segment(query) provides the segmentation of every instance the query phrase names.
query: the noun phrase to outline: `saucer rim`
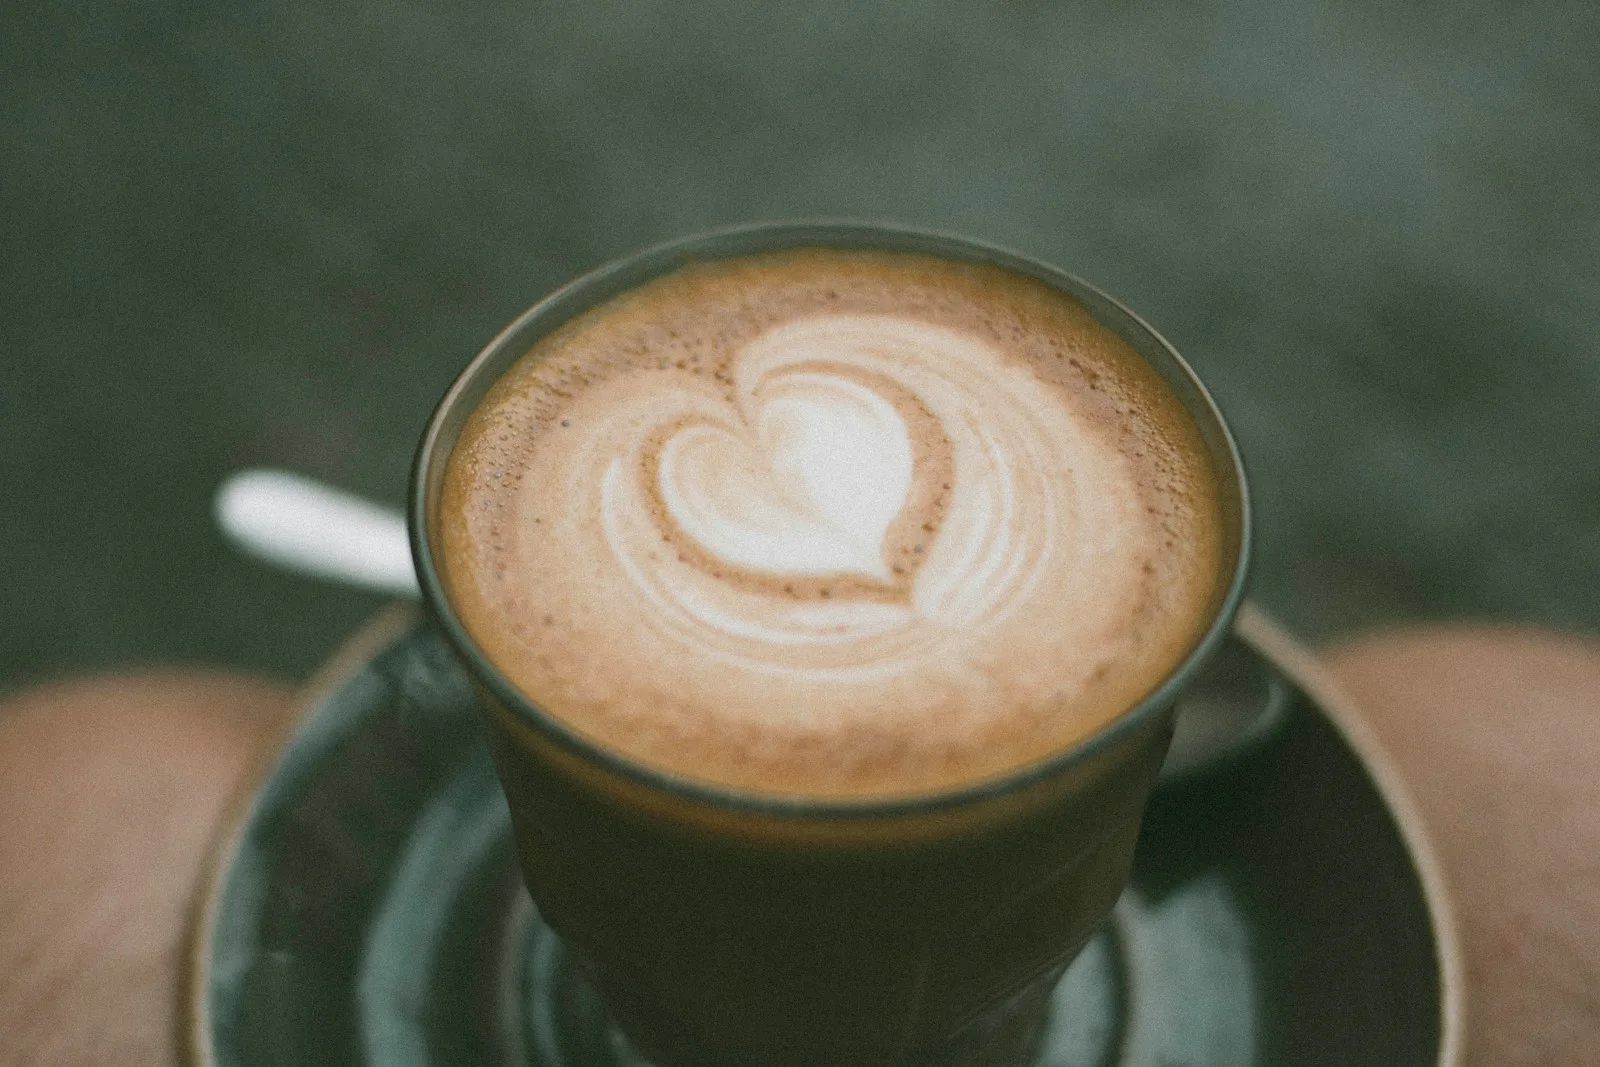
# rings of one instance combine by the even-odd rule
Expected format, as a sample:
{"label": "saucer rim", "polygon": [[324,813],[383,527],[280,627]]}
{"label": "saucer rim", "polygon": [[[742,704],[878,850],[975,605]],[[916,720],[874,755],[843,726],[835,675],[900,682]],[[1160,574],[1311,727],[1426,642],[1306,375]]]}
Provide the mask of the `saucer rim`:
{"label": "saucer rim", "polygon": [[[1389,813],[1417,875],[1430,923],[1439,980],[1439,1050],[1436,1067],[1465,1067],[1464,1039],[1467,1008],[1464,960],[1457,916],[1448,876],[1414,797],[1388,751],[1331,672],[1262,607],[1246,599],[1233,622],[1233,632],[1257,650],[1312,701],[1356,757]],[[276,742],[263,752],[234,795],[204,867],[189,921],[179,987],[186,1061],[192,1067],[219,1067],[212,1040],[213,1022],[207,997],[224,884],[235,864],[265,784],[288,749],[329,696],[384,647],[400,639],[425,618],[414,602],[397,602],[379,611],[337,650],[297,693]]]}
{"label": "saucer rim", "polygon": [[179,981],[180,1006],[185,1015],[180,1023],[186,1067],[218,1067],[212,1041],[213,1023],[206,991],[210,988],[220,907],[228,873],[235,868],[246,834],[261,801],[263,788],[287,752],[329,697],[384,648],[397,641],[424,619],[420,607],[411,601],[396,601],[380,609],[347,638],[295,693],[276,738],[253,763],[230,800],[207,860],[190,911]]}
{"label": "saucer rim", "polygon": [[1438,1067],[1464,1067],[1466,1022],[1468,1007],[1464,953],[1454,893],[1441,855],[1412,792],[1393,757],[1335,676],[1310,649],[1293,638],[1277,620],[1253,601],[1246,601],[1235,620],[1234,633],[1253,646],[1311,700],[1356,756],[1393,819],[1418,878],[1431,925],[1440,987],[1439,1044]]}

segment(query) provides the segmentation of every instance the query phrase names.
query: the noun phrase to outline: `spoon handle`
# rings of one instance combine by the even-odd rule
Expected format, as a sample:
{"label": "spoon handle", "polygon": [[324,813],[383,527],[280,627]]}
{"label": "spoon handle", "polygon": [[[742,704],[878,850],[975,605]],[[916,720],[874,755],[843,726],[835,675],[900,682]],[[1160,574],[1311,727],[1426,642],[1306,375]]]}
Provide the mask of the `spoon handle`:
{"label": "spoon handle", "polygon": [[215,500],[215,518],[223,532],[238,548],[263,560],[301,573],[399,596],[416,598],[419,594],[404,518],[394,511],[304,477],[284,471],[257,469],[232,474],[219,488]]}

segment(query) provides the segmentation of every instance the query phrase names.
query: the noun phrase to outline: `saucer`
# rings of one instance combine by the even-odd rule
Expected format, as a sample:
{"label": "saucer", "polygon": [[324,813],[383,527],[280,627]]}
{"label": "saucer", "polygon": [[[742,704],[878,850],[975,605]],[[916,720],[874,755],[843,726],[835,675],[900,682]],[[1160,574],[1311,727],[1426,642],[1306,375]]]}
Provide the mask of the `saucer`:
{"label": "saucer", "polygon": [[[252,795],[216,858],[193,934],[188,1011],[190,1053],[196,1067],[422,1067],[493,1064],[508,1067],[637,1067],[598,1000],[528,899],[517,871],[509,823],[467,685],[442,640],[410,610],[395,609],[363,632],[308,689],[295,730]],[[1130,884],[1108,922],[1068,970],[1054,996],[1040,1067],[1320,1065],[1455,1066],[1459,1041],[1459,964],[1447,905],[1406,801],[1357,727],[1329,716],[1308,657],[1248,610],[1235,637],[1264,651],[1291,680],[1277,731],[1238,760],[1160,788],[1146,816]]]}

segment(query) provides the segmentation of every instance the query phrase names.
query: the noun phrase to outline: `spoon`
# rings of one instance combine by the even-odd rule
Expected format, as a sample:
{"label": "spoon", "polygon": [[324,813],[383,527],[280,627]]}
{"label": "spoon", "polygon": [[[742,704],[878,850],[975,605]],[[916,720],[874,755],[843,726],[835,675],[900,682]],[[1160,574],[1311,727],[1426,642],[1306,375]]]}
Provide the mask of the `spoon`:
{"label": "spoon", "polygon": [[280,470],[254,469],[233,474],[220,486],[215,498],[215,518],[224,533],[237,548],[266,562],[307,575],[398,596],[417,598],[419,593],[404,517],[395,511],[296,474]]}

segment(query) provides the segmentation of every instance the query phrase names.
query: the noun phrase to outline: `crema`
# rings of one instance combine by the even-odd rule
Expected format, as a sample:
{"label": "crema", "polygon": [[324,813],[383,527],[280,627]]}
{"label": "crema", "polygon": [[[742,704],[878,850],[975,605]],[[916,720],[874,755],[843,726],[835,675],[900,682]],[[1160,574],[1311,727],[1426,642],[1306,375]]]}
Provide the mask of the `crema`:
{"label": "crema", "polygon": [[449,462],[440,514],[443,572],[452,607],[494,665],[538,707],[599,747],[670,776],[748,793],[799,798],[877,798],[931,794],[999,777],[1072,746],[1139,702],[1189,653],[1214,613],[1223,564],[1217,482],[1198,430],[1161,376],[1070,296],[1002,268],[901,253],[808,249],[685,266],[587,312],[535,344],[474,410]]}

